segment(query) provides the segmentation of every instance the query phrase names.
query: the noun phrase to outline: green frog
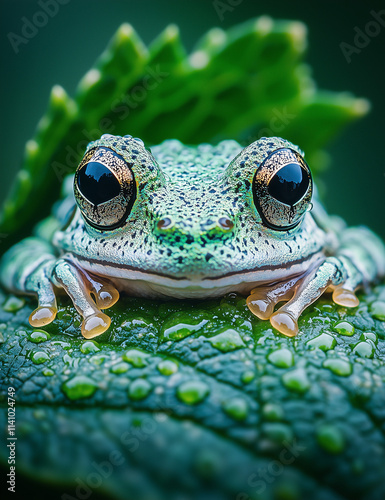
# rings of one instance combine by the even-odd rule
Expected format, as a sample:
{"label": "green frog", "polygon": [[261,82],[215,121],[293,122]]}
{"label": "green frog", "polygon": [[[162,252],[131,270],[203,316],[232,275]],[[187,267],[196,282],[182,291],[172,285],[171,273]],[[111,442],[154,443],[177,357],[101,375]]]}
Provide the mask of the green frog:
{"label": "green frog", "polygon": [[51,238],[28,237],[9,249],[1,259],[0,279],[3,286],[12,292],[37,295],[38,307],[30,314],[29,323],[36,328],[53,322],[57,312],[56,296],[62,289],[67,293],[83,319],[81,331],[85,338],[94,338],[109,329],[110,319],[103,311],[117,302],[120,291],[135,296],[158,298],[202,299],[236,292],[247,296],[247,305],[253,314],[263,320],[269,319],[273,327],[284,335],[293,336],[298,333],[298,319],[303,311],[324,292],[331,292],[334,302],[345,307],[356,307],[359,303],[355,291],[385,276],[385,247],[381,240],[366,227],[347,228],[341,219],[328,216],[318,201],[310,170],[300,149],[288,141],[278,137],[262,138],[243,149],[236,141],[227,140],[215,145],[186,146],[177,140],[168,140],[150,150],[137,137],[105,135],[90,143],[71,181],[73,188],[54,206],[53,213],[58,225]]}

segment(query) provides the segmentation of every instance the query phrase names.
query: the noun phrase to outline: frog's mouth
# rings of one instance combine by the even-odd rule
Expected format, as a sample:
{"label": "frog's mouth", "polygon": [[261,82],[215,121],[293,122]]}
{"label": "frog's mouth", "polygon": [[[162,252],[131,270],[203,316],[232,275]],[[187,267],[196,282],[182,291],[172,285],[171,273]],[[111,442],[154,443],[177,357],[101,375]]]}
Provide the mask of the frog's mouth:
{"label": "frog's mouth", "polygon": [[112,263],[108,264],[91,259],[84,260],[79,256],[71,256],[78,266],[94,274],[109,278],[116,286],[120,290],[135,296],[151,297],[198,298],[221,296],[232,291],[244,294],[249,293],[251,289],[262,284],[273,283],[306,273],[324,259],[322,252],[318,252],[312,255],[290,263],[286,265],[273,266],[269,265],[238,271],[229,272],[223,275],[199,277],[177,276],[139,269],[128,266],[124,266]]}

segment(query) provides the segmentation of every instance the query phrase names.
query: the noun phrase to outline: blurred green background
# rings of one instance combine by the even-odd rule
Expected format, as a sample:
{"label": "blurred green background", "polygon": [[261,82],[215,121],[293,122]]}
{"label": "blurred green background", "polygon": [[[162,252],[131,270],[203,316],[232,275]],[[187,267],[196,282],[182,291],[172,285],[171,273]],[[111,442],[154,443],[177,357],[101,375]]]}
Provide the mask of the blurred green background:
{"label": "blurred green background", "polygon": [[169,24],[174,22],[180,26],[182,39],[189,52],[197,41],[210,27],[219,26],[224,29],[251,18],[265,14],[280,19],[299,19],[308,25],[309,50],[306,60],[313,69],[314,77],[320,88],[339,91],[349,90],[359,97],[368,97],[372,104],[372,111],[368,116],[347,129],[329,148],[332,159],[332,166],[323,176],[327,189],[325,203],[329,211],[343,216],[349,224],[367,224],[385,238],[384,210],[385,178],[385,163],[382,152],[384,137],[383,119],[385,78],[384,60],[385,26],[357,53],[351,54],[351,63],[347,62],[340,48],[341,41],[354,45],[355,27],[364,30],[368,22],[373,19],[369,11],[385,9],[385,2],[345,2],[325,1],[318,5],[309,2],[293,1],[278,1],[271,3],[250,0],[222,2],[233,7],[219,15],[220,2],[200,0],[191,1],[117,0],[69,0],[47,24],[26,45],[20,45],[20,52],[15,54],[7,35],[10,31],[20,35],[24,15],[29,20],[40,7],[37,0],[1,0],[0,37],[3,74],[0,84],[2,113],[1,128],[3,140],[1,166],[0,201],[5,197],[13,177],[20,166],[26,141],[33,136],[37,122],[45,111],[51,86],[59,82],[72,96],[79,80],[106,46],[107,42],[120,24],[126,21],[132,24],[147,45]]}

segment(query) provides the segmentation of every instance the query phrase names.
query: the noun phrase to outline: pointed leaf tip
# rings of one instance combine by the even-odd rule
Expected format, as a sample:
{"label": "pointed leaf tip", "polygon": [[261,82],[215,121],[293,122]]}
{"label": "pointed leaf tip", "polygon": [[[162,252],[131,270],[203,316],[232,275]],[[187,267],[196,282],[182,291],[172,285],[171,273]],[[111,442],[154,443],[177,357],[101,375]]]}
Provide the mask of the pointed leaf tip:
{"label": "pointed leaf tip", "polygon": [[354,112],[355,116],[359,117],[361,116],[365,116],[371,109],[371,105],[370,101],[364,98],[356,98],[354,102],[352,108]]}
{"label": "pointed leaf tip", "polygon": [[164,31],[165,38],[171,40],[179,38],[180,33],[179,28],[176,24],[169,24]]}
{"label": "pointed leaf tip", "polygon": [[200,50],[195,52],[190,55],[189,60],[191,66],[196,69],[201,69],[207,66],[209,62],[209,58],[208,54],[204,51]]}
{"label": "pointed leaf tip", "polygon": [[50,98],[51,104],[58,106],[63,106],[64,103],[67,103],[68,97],[67,93],[66,92],[62,86],[58,85],[54,85],[51,90]]}
{"label": "pointed leaf tip", "polygon": [[266,34],[270,32],[273,28],[273,26],[274,22],[272,18],[268,16],[262,16],[258,18],[257,17],[255,24],[256,31],[257,31],[262,34]]}
{"label": "pointed leaf tip", "polygon": [[207,38],[212,46],[220,46],[226,43],[227,38],[227,34],[226,33],[223,29],[217,27],[212,29],[208,32]]}
{"label": "pointed leaf tip", "polygon": [[289,32],[292,38],[294,45],[297,50],[302,52],[306,49],[307,45],[307,28],[305,24],[299,21],[292,21],[289,26]]}
{"label": "pointed leaf tip", "polygon": [[131,24],[127,23],[123,23],[118,29],[116,33],[116,36],[119,38],[129,38],[133,35],[135,31]]}
{"label": "pointed leaf tip", "polygon": [[35,156],[39,149],[38,143],[35,140],[31,139],[27,141],[25,147],[25,155],[29,157]]}

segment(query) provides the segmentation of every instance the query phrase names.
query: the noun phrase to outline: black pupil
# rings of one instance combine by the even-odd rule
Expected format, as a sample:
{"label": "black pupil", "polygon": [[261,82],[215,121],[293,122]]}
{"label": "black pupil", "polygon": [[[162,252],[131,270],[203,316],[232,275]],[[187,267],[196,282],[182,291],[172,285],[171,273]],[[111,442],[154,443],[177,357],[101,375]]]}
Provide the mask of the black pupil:
{"label": "black pupil", "polygon": [[309,179],[307,174],[299,164],[293,163],[285,166],[278,171],[271,180],[268,186],[268,191],[270,195],[279,201],[288,205],[292,206],[300,200],[306,192],[309,185]]}
{"label": "black pupil", "polygon": [[102,164],[97,162],[89,162],[87,165],[80,169],[77,179],[78,187],[81,192],[89,201],[95,205],[108,201],[120,194],[120,185],[118,180],[108,168]]}

